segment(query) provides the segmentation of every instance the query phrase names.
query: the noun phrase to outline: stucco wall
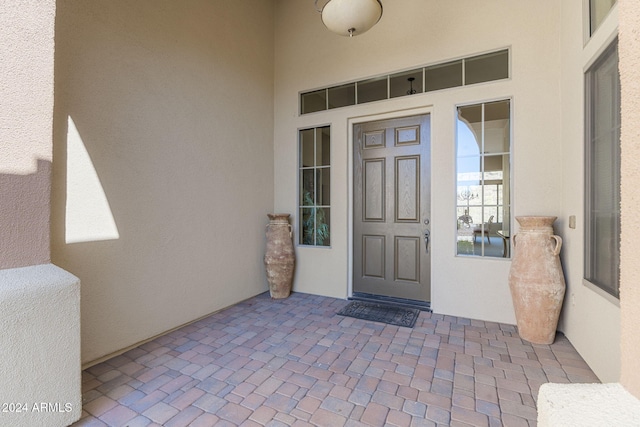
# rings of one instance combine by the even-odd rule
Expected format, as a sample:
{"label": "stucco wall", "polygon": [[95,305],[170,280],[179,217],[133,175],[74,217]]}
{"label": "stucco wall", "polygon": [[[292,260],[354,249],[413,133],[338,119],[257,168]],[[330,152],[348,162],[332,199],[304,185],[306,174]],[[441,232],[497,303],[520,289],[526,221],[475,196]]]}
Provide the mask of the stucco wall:
{"label": "stucco wall", "polygon": [[53,261],[82,280],[82,360],[86,363],[267,290],[262,262],[266,216],[273,206],[273,3],[247,0],[187,1],[59,0],[56,30],[56,100],[54,131],[54,164],[52,226]]}
{"label": "stucco wall", "polygon": [[620,25],[619,48],[622,95],[622,120],[621,139],[622,161],[621,206],[622,214],[621,273],[622,337],[622,367],[621,382],[631,393],[640,398],[640,324],[640,266],[637,245],[640,234],[640,217],[638,216],[640,168],[638,162],[640,155],[640,13],[640,0],[625,0],[620,2]]}
{"label": "stucco wall", "polygon": [[80,355],[80,284],[77,278],[52,264],[0,270],[0,330],[0,374],[2,381],[0,388],[0,401],[3,405],[0,414],[0,426],[24,427],[40,426],[59,427],[66,426],[79,419],[82,413]]}
{"label": "stucco wall", "polygon": [[[552,155],[561,145],[560,82],[560,7],[557,1],[515,2],[502,0],[445,2],[433,0],[409,0],[401,2],[385,2],[383,19],[367,33],[351,39],[335,35],[326,30],[312,4],[295,0],[284,0],[276,3],[276,40],[275,209],[291,213],[296,217],[297,129],[328,124],[332,126],[331,205],[332,245],[330,249],[297,247],[298,259],[294,290],[340,297],[348,296],[350,278],[349,221],[350,145],[349,126],[358,121],[425,112],[432,113],[432,209],[431,220],[432,242],[432,307],[436,312],[511,323],[515,322],[507,280],[510,261],[502,259],[472,259],[455,256],[455,105],[512,97],[514,113],[513,183],[515,190],[512,213],[516,215],[539,214],[562,216],[562,186],[561,157]],[[510,46],[512,53],[512,76],[510,80],[457,88],[298,116],[298,92],[355,80],[497,49]]]}
{"label": "stucco wall", "polygon": [[[620,373],[620,309],[618,301],[584,281],[584,200],[585,195],[584,186],[584,136],[584,72],[616,35],[618,14],[615,8],[591,39],[585,42],[583,4],[581,0],[562,1],[562,31],[560,40],[562,48],[562,77],[561,82],[562,104],[562,144],[556,154],[562,158],[562,216],[561,227],[557,231],[563,236],[564,244],[562,259],[567,285],[564,305],[559,326],[601,380],[605,382],[618,382]],[[576,216],[576,229],[569,228],[570,215]]]}
{"label": "stucco wall", "polygon": [[42,264],[49,262],[49,246],[51,147],[54,78],[53,73],[55,0],[15,0],[8,7],[3,4],[0,18],[0,110],[0,269]]}

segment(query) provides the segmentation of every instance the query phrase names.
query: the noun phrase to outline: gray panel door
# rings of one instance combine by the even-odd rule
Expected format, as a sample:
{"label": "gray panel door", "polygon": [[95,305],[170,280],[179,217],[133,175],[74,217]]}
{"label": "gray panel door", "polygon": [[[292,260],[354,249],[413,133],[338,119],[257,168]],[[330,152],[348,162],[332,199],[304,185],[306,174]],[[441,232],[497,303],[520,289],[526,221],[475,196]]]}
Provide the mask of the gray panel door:
{"label": "gray panel door", "polygon": [[430,241],[430,115],[425,115],[359,124],[354,126],[354,183],[353,290],[357,292],[426,301],[430,301]]}

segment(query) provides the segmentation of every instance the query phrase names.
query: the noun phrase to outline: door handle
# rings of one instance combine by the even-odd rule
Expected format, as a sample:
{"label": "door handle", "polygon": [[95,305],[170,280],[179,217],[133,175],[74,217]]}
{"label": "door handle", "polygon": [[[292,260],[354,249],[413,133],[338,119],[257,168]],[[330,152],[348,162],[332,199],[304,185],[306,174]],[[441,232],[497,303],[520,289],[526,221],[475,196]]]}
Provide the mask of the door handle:
{"label": "door handle", "polygon": [[429,252],[429,246],[430,234],[429,230],[425,230],[424,235],[425,244],[426,254],[430,253]]}

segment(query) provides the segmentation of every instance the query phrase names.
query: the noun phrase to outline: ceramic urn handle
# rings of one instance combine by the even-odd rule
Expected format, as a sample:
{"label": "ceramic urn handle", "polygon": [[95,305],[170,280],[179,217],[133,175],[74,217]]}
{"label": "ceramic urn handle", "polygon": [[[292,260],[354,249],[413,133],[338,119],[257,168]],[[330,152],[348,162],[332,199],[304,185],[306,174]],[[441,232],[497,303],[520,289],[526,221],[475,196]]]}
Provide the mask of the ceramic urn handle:
{"label": "ceramic urn handle", "polygon": [[561,237],[556,235],[549,236],[552,238],[556,241],[556,246],[553,251],[553,255],[556,256],[558,256],[560,252],[562,245],[562,239]]}
{"label": "ceramic urn handle", "polygon": [[[289,223],[288,225],[289,235],[291,239],[292,237],[292,227]],[[270,229],[269,228],[271,224],[267,224],[266,227],[266,229]]]}

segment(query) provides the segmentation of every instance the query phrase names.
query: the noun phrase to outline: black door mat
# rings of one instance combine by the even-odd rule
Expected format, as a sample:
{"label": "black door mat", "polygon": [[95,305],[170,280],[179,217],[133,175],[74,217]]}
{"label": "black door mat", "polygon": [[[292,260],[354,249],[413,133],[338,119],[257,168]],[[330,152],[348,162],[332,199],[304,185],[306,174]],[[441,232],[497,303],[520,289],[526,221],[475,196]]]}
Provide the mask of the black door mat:
{"label": "black door mat", "polygon": [[358,301],[353,301],[337,313],[339,315],[365,320],[381,322],[397,326],[413,328],[421,310],[411,308],[407,308],[381,304]]}

